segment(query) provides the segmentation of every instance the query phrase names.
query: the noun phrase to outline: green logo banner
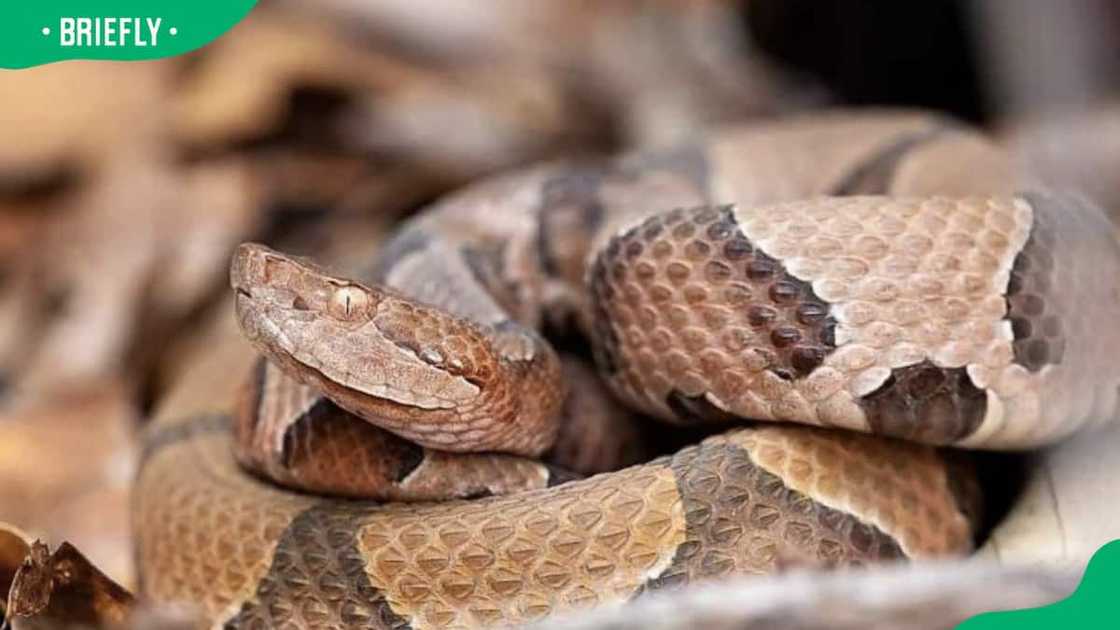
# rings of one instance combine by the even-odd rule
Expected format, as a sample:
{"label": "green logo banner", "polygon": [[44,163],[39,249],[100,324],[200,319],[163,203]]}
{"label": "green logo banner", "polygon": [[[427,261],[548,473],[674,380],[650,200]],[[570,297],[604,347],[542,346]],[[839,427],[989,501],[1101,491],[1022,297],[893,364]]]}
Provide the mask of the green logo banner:
{"label": "green logo banner", "polygon": [[2,0],[0,4],[0,68],[17,69],[58,61],[79,59],[98,60],[149,60],[185,53],[210,43],[238,23],[256,5],[256,0]]}
{"label": "green logo banner", "polygon": [[[1120,539],[1104,545],[1094,554],[1076,591],[1065,599],[1048,606],[1031,609],[985,613],[972,618],[959,625],[956,630],[1051,630],[1061,628],[1115,628],[1120,626],[1116,597],[1120,583]],[[999,584],[993,584],[991,588],[999,588]]]}

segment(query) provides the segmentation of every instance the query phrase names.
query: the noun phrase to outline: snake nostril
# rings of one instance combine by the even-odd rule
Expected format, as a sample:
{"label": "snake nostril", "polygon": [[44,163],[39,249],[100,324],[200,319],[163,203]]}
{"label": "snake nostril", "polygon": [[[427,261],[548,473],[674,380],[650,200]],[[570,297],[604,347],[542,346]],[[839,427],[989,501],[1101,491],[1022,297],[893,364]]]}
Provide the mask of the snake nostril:
{"label": "snake nostril", "polygon": [[300,311],[305,311],[310,310],[310,308],[306,301],[300,296],[296,296],[293,300],[292,305],[292,309]]}

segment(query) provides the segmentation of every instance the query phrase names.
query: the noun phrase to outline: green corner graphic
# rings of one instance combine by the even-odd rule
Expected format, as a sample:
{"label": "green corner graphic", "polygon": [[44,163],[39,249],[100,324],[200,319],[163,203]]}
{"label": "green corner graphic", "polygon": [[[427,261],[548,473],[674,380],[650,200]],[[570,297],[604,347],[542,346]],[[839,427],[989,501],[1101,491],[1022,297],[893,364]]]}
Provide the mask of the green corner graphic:
{"label": "green corner graphic", "polygon": [[1067,628],[1111,628],[1120,627],[1120,606],[1114,598],[1120,593],[1120,539],[1104,545],[1094,554],[1076,591],[1065,599],[1047,606],[1030,609],[984,613],[968,620],[958,626],[956,630],[1021,630]]}
{"label": "green corner graphic", "polygon": [[0,68],[17,69],[59,61],[76,59],[129,61],[154,59],[186,53],[212,42],[239,22],[256,5],[256,0],[6,0],[0,3]]}

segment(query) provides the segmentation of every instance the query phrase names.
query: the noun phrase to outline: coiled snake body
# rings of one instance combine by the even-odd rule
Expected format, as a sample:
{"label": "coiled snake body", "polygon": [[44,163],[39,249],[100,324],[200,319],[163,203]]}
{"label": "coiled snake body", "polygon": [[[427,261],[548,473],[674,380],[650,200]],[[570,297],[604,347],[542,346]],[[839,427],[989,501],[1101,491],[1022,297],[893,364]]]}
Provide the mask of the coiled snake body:
{"label": "coiled snake body", "polygon": [[[265,357],[235,401],[231,371],[249,367],[249,353],[225,343],[209,349],[164,403],[148,436],[135,507],[142,589],[157,601],[193,601],[216,625],[279,626],[430,627],[520,623],[568,610],[627,601],[645,592],[737,573],[768,573],[792,562],[831,567],[968,553],[978,496],[966,468],[931,445],[1018,450],[1048,443],[1114,415],[1120,379],[1113,319],[1120,310],[1120,254],[1101,211],[1070,197],[1038,193],[1018,194],[1004,155],[980,136],[936,118],[909,112],[841,112],[726,130],[695,146],[594,164],[549,164],[482,183],[441,202],[402,229],[359,284],[258,245],[241,246],[231,268],[239,325]],[[668,457],[579,480],[528,458],[548,451],[572,407],[561,362],[536,330],[545,323],[573,322],[588,332],[602,379],[625,405],[676,424],[764,422],[722,433]],[[347,501],[283,489],[257,475],[303,490],[378,497],[383,501]]]}

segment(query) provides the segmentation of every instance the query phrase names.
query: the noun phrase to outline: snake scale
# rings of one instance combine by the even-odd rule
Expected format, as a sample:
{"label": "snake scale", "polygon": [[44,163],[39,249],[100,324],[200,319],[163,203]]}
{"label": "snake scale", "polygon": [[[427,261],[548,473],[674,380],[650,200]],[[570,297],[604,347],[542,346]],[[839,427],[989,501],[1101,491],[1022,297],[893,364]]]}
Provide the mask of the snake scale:
{"label": "snake scale", "polygon": [[[258,361],[233,330],[206,346],[163,402],[148,433],[134,502],[142,592],[155,601],[196,604],[211,624],[238,627],[318,627],[421,628],[519,624],[566,611],[623,603],[647,593],[737,574],[769,573],[791,565],[830,567],[967,554],[972,549],[979,490],[965,463],[942,447],[1031,449],[1114,417],[1120,383],[1114,315],[1120,312],[1120,253],[1102,212],[1073,196],[1019,191],[1005,155],[982,135],[922,112],[867,110],[816,114],[720,130],[691,146],[628,155],[608,161],[546,164],[481,182],[446,198],[405,225],[352,280],[256,244],[239,247],[231,268],[238,324],[263,359]],[[670,455],[582,479],[534,459],[562,441],[596,433],[585,424],[574,438],[561,424],[605,394],[580,384],[538,331],[559,324],[586,331],[602,381],[623,405],[674,424],[725,430]],[[381,500],[318,497],[317,491]]]}

